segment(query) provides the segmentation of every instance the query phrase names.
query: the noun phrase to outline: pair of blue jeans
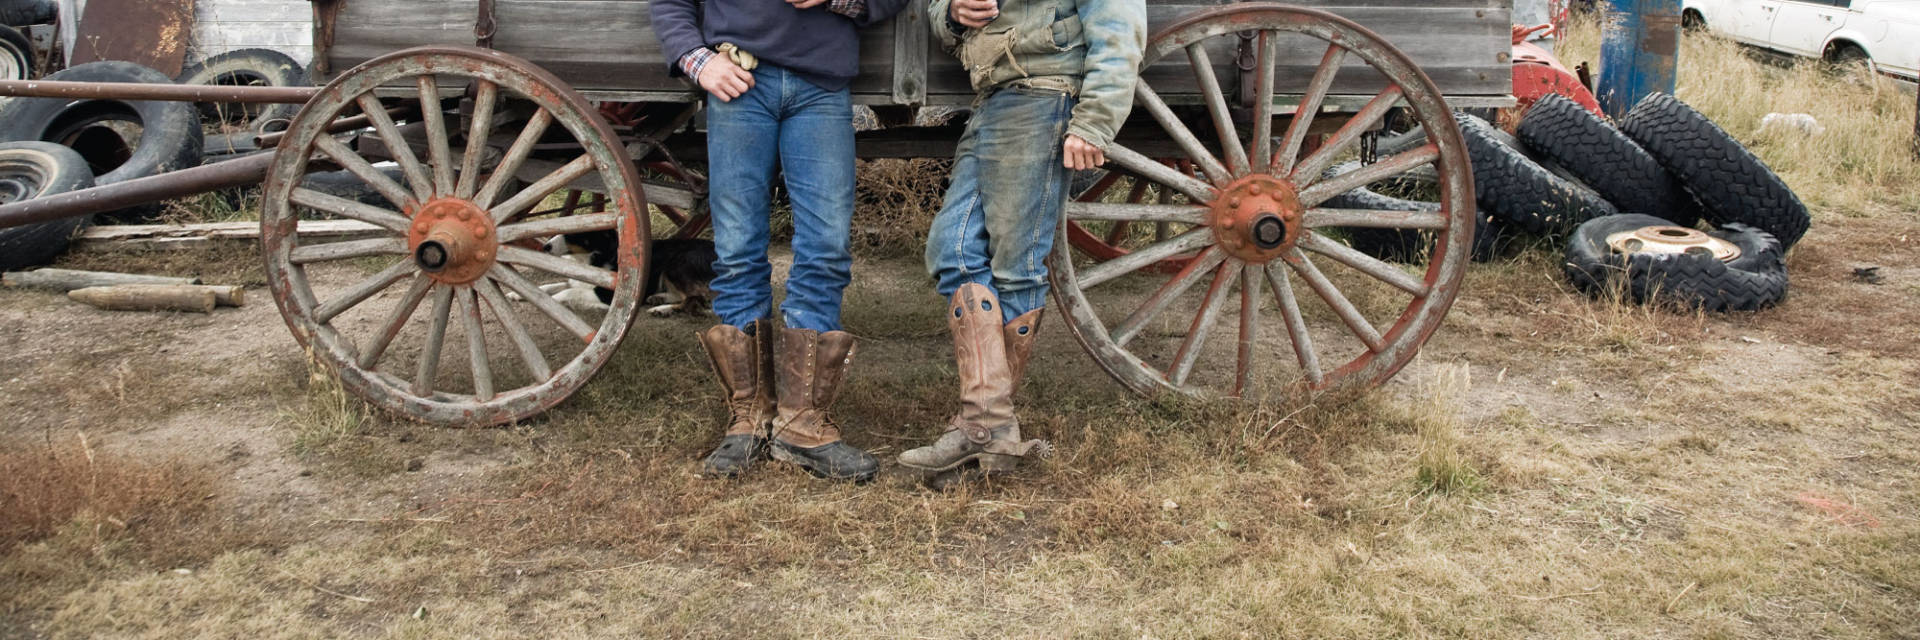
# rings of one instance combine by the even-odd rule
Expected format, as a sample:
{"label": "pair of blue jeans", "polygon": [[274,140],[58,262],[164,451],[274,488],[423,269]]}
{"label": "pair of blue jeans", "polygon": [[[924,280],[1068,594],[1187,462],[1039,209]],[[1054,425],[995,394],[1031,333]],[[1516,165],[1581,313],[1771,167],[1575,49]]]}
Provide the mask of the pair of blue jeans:
{"label": "pair of blue jeans", "polygon": [[1046,261],[1066,206],[1071,172],[1063,166],[1063,144],[1075,100],[1064,92],[1014,87],[997,90],[975,109],[959,143],[945,201],[930,230],[925,260],[940,295],[949,297],[966,283],[987,285],[1000,298],[1003,323],[1045,306],[1049,288]]}
{"label": "pair of blue jeans", "polygon": [[844,289],[851,280],[850,232],[855,192],[855,154],[850,91],[827,91],[778,66],[762,63],[753,73],[755,86],[729,103],[709,94],[707,102],[709,198],[717,255],[713,309],[723,323],[744,329],[756,320],[771,317],[773,302],[772,270],[768,255],[772,179],[778,169],[790,197],[793,217],[792,263],[781,308],[786,327],[826,332],[840,330]]}

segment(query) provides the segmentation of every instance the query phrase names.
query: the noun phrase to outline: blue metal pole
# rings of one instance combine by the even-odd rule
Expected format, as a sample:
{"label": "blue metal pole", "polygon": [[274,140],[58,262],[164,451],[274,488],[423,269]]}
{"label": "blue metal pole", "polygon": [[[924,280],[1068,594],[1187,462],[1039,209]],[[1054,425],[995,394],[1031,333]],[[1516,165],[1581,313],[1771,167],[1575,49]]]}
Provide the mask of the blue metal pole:
{"label": "blue metal pole", "polygon": [[1681,31],[1682,0],[1608,0],[1604,3],[1601,65],[1597,96],[1603,110],[1614,117],[1622,116],[1643,98],[1652,93],[1673,93],[1676,79],[1678,48]]}

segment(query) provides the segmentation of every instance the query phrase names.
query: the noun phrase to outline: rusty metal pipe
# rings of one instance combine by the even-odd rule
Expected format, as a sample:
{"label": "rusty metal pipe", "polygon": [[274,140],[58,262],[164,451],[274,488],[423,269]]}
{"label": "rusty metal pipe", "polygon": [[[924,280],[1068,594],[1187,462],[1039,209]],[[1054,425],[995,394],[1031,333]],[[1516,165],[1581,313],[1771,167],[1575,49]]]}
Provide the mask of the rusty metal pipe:
{"label": "rusty metal pipe", "polygon": [[[333,134],[373,127],[370,117],[364,114],[337,119],[327,126],[324,133]],[[410,120],[419,117],[418,103],[409,102],[403,105],[387,108],[388,117],[398,120]],[[255,135],[254,141],[257,148],[262,149],[275,148],[285,137],[286,131],[270,132]]]}
{"label": "rusty metal pipe", "polygon": [[222,103],[303,104],[310,101],[322,90],[318,87],[277,87],[81,82],[35,80],[0,80],[0,97],[25,97],[85,99],[167,101]]}
{"label": "rusty metal pipe", "polygon": [[233,160],[123,182],[0,205],[0,229],[110,211],[139,205],[264,182],[276,154],[257,154]]}

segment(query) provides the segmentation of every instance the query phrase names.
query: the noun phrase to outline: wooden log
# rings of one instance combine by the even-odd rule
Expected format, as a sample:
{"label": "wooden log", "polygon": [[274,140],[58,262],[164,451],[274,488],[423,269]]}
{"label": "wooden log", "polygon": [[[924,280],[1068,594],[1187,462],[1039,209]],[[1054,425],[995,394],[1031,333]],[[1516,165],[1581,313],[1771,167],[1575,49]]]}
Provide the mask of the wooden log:
{"label": "wooden log", "polygon": [[85,288],[67,292],[70,299],[105,310],[138,311],[180,311],[204,313],[211,313],[217,303],[217,296],[211,288],[191,285],[119,285],[115,286]]}
{"label": "wooden log", "polygon": [[217,306],[226,307],[242,307],[245,303],[244,297],[245,288],[241,286],[216,286],[204,287],[215,293]]}
{"label": "wooden log", "polygon": [[46,268],[31,271],[0,274],[0,285],[11,287],[27,287],[49,289],[63,292],[92,287],[141,284],[158,285],[196,285],[201,283],[201,279],[163,276]]}

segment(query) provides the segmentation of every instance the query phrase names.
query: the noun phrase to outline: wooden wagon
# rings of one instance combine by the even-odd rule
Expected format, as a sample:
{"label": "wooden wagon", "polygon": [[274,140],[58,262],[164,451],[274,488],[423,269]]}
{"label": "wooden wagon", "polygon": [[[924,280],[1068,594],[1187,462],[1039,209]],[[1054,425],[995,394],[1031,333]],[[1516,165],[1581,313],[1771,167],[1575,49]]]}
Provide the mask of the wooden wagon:
{"label": "wooden wagon", "polygon": [[[449,425],[487,425],[526,419],[566,399],[612,357],[640,307],[650,238],[699,234],[705,225],[699,94],[667,72],[642,0],[315,0],[315,68],[325,81],[263,160],[262,246],[275,300],[296,338],[367,402],[420,420]],[[1451,108],[1504,106],[1510,102],[1510,4],[1502,0],[1347,0],[1297,4],[1149,2],[1151,39],[1133,118],[1108,154],[1108,165],[1070,206],[1052,261],[1055,301],[1069,330],[1107,373],[1135,392],[1264,397],[1287,390],[1378,384],[1403,367],[1444,319],[1469,259],[1474,213],[1470,166]],[[974,100],[965,72],[931,40],[923,9],[916,7],[862,34],[862,74],[851,84],[855,102],[872,108],[881,127],[860,134],[860,157],[945,157],[960,133],[959,125],[920,117],[926,107],[963,106]],[[1440,208],[1390,211],[1327,208],[1323,202],[1354,188],[1415,172],[1437,181]],[[1343,229],[1411,229],[1432,238],[1431,248],[1412,264],[1382,262],[1342,243]],[[601,269],[537,251],[527,243],[553,235],[609,230],[619,236],[618,269]],[[612,309],[597,319],[572,311],[541,290],[537,281],[558,276],[613,289]],[[318,167],[344,167],[386,198],[388,206],[367,205],[302,188],[300,178]],[[382,237],[342,242],[303,236],[298,221],[319,217],[354,219],[383,229]],[[106,203],[235,183],[247,177],[239,170],[118,191]],[[1376,158],[1370,141],[1388,119],[1429,133],[1420,146]],[[354,285],[316,288],[308,271],[365,264]],[[440,366],[447,351],[465,352],[466,368]],[[1351,159],[1367,164],[1329,178],[1328,168]],[[401,169],[398,181],[375,165],[389,162]]]}

